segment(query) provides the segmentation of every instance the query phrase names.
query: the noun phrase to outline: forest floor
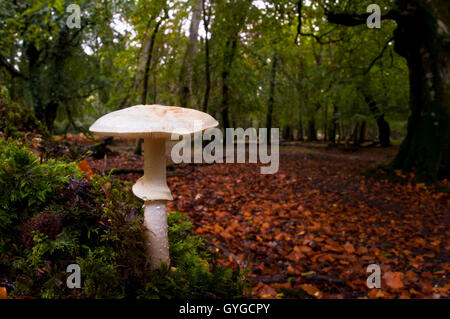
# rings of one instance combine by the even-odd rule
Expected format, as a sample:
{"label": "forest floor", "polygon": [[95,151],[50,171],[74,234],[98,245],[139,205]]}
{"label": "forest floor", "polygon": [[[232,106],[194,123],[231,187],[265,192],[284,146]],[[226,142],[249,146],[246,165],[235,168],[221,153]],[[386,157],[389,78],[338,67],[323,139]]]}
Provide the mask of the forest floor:
{"label": "forest floor", "polygon": [[[365,174],[368,168],[390,161],[397,151],[397,146],[385,149],[375,147],[359,148],[328,148],[325,144],[303,143],[299,145],[281,146],[280,151],[280,169],[276,175],[260,175],[259,164],[180,165],[168,171],[168,183],[174,198],[169,204],[169,210],[185,213],[191,218],[196,233],[204,237],[222,264],[249,268],[248,278],[252,281],[252,293],[253,297],[293,298],[449,298],[449,280],[450,260],[449,195],[421,184],[411,183],[411,177],[396,173],[402,181],[394,183],[387,179],[371,177]],[[119,168],[142,169],[142,158],[132,155],[133,143],[119,143],[111,148],[117,153],[108,157],[107,161],[88,159],[89,164],[96,170]],[[367,266],[374,263],[381,267],[381,289],[368,289],[366,282],[368,275]],[[121,179],[135,181],[141,174],[134,173],[116,175]]]}

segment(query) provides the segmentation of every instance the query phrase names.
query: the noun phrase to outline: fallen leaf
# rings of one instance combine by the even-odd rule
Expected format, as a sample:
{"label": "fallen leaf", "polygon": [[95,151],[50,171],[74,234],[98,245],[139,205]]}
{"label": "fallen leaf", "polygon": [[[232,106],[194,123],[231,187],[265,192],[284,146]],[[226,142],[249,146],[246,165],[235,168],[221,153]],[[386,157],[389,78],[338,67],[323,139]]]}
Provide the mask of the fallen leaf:
{"label": "fallen leaf", "polygon": [[0,299],[7,299],[7,291],[5,287],[0,287]]}
{"label": "fallen leaf", "polygon": [[347,242],[344,244],[344,248],[346,252],[351,254],[355,252],[355,248],[354,247],[351,243]]}
{"label": "fallen leaf", "polygon": [[77,164],[77,166],[78,168],[85,173],[87,179],[91,179],[93,176],[93,171],[91,167],[86,160],[84,160]]}
{"label": "fallen leaf", "polygon": [[404,286],[403,281],[404,274],[400,272],[386,272],[383,276],[387,286],[395,290],[400,289]]}
{"label": "fallen leaf", "polygon": [[259,296],[262,298],[275,298],[277,294],[276,290],[266,284],[262,284],[260,288],[259,289]]}
{"label": "fallen leaf", "polygon": [[315,286],[311,284],[303,284],[299,286],[307,293],[312,296],[317,298],[321,298],[322,296],[322,292]]}

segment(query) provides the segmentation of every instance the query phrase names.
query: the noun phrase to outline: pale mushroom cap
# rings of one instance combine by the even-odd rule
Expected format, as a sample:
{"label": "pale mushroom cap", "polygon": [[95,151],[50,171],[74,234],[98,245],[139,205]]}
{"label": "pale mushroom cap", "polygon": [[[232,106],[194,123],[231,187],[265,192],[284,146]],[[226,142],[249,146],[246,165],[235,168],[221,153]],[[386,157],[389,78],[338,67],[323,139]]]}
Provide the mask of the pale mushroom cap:
{"label": "pale mushroom cap", "polygon": [[209,128],[217,127],[219,123],[214,118],[208,114],[192,109],[173,106],[153,105],[137,105],[106,114],[92,124],[89,130],[97,135],[106,136],[113,136],[134,138],[157,137],[163,137],[170,138],[172,133],[183,135],[191,134],[203,131]]}

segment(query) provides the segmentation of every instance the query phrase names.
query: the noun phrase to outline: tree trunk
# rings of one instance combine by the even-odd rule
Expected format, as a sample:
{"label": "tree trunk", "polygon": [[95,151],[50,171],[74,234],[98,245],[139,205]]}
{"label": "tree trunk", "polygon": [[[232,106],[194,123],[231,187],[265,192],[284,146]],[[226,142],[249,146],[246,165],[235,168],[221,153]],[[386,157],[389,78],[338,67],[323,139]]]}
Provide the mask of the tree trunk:
{"label": "tree trunk", "polygon": [[285,125],[283,129],[283,135],[282,133],[283,139],[283,140],[288,141],[292,141],[294,140],[293,133],[293,129],[291,125]]}
{"label": "tree trunk", "polygon": [[[148,50],[144,54],[144,58],[146,58],[143,73],[143,87],[141,97],[141,104],[144,105],[147,103],[149,72],[152,61],[154,44],[155,43],[155,39],[161,24],[167,16],[160,19],[156,24],[148,43],[145,44],[145,50]],[[134,155],[142,155],[142,149],[143,139],[137,139],[134,151]]]}
{"label": "tree trunk", "polygon": [[29,89],[31,93],[33,105],[37,119],[41,121],[45,126],[45,106],[42,100],[42,92],[40,89],[41,81],[40,74],[41,76],[41,71],[38,64],[38,60],[41,52],[39,51],[33,43],[25,43],[25,53],[27,57],[29,74],[28,83]]}
{"label": "tree trunk", "polygon": [[315,119],[313,116],[313,118],[308,120],[308,124],[307,137],[309,142],[313,141],[317,141],[317,134],[315,126]]}
{"label": "tree trunk", "polygon": [[192,84],[193,64],[194,55],[197,49],[198,33],[201,16],[201,11],[200,0],[195,0],[192,6],[192,16],[189,31],[189,42],[186,49],[180,71],[179,81],[180,85],[180,107],[191,107]]}
{"label": "tree trunk", "polygon": [[143,88],[141,98],[141,104],[145,105],[147,100],[148,84],[149,76],[149,72],[152,61],[154,44],[155,43],[155,39],[161,24],[166,17],[162,17],[157,23],[153,31],[150,39],[150,43],[148,47],[148,51],[146,54],[146,61],[143,76]]}
{"label": "tree trunk", "polygon": [[[303,71],[304,73],[304,60],[303,56],[300,51],[299,71],[297,77],[298,75],[297,82],[297,89],[300,94],[299,98],[298,113],[297,117],[298,123],[298,131],[297,140],[302,141],[304,140],[303,128],[302,117],[302,110],[304,103],[304,101],[307,101],[307,97],[306,94],[307,94],[303,88],[303,85],[302,80],[304,76]],[[299,9],[301,13],[301,6],[302,4],[300,2],[300,7]],[[301,19],[300,22],[301,24]]]}
{"label": "tree trunk", "polygon": [[298,114],[298,124],[297,131],[298,129],[297,139],[298,141],[302,141],[304,140],[303,131],[302,119],[301,112],[301,108],[299,105]]}
{"label": "tree trunk", "polygon": [[207,13],[205,6],[205,0],[202,0],[202,8],[203,22],[205,30],[205,91],[204,95],[202,111],[206,113],[208,109],[209,96],[210,92],[211,84],[210,74],[209,49],[209,41],[208,36],[209,30],[209,26],[211,14],[211,8],[209,5]]}
{"label": "tree trunk", "polygon": [[324,134],[323,141],[326,142],[328,141],[328,105],[325,105],[324,112]]}
{"label": "tree trunk", "polygon": [[329,141],[334,144],[336,143],[336,135],[338,132],[338,108],[335,104],[333,107],[333,120],[329,136]]}
{"label": "tree trunk", "polygon": [[[163,8],[164,14],[156,24],[151,34],[147,35],[142,46],[142,51],[139,63],[138,69],[134,77],[132,88],[123,99],[120,105],[120,108],[125,108],[131,106],[130,93],[133,92],[137,92],[141,85],[143,85],[143,90],[141,94],[141,104],[146,104],[147,95],[148,89],[148,79],[150,66],[151,66],[153,50],[156,36],[161,25],[164,20],[167,19],[167,11]],[[150,28],[150,24],[153,18],[150,18],[148,25]]]}
{"label": "tree trunk", "polygon": [[358,144],[363,144],[365,141],[366,132],[366,128],[367,124],[366,121],[363,121],[360,128],[359,136],[358,140]]}
{"label": "tree trunk", "polygon": [[275,97],[275,90],[277,66],[277,57],[275,53],[274,53],[272,61],[272,64],[270,80],[270,88],[268,104],[268,108],[266,121],[267,135],[267,142],[269,146],[271,142],[271,131],[273,119],[273,112]]}
{"label": "tree trunk", "polygon": [[[58,108],[66,103],[67,99],[67,95],[68,79],[65,75],[64,69],[68,58],[72,55],[72,50],[75,46],[70,42],[73,40],[70,35],[70,30],[66,27],[60,29],[55,38],[55,44],[53,48],[50,52],[39,51],[33,43],[27,43],[26,53],[29,65],[29,83],[32,94],[34,108],[36,116],[43,124],[47,128],[49,133],[52,134],[54,129],[54,124],[57,114]],[[41,65],[39,61],[41,55],[50,55],[50,63],[46,65]]]}
{"label": "tree trunk", "polygon": [[[410,115],[408,119],[407,134],[393,163],[394,168],[410,171],[415,167],[418,180],[436,181],[437,177],[449,177],[449,155],[450,135],[449,128],[450,106],[449,98],[450,86],[449,82],[450,52],[448,32],[443,30],[449,25],[448,6],[444,1],[434,1],[428,5],[425,1],[411,1],[408,9],[411,14],[400,16],[397,22],[398,26],[394,34],[396,52],[406,58],[409,71],[410,85]],[[435,16],[432,15],[433,9]]]}
{"label": "tree trunk", "polygon": [[[222,79],[222,95],[221,110],[222,122],[224,129],[228,128],[230,127],[229,112],[229,89],[228,78],[231,71],[232,64],[237,46],[237,36],[232,40],[227,40],[224,56],[223,70],[221,75]],[[223,140],[226,144],[226,136],[225,134]]]}
{"label": "tree trunk", "polygon": [[317,141],[317,130],[315,124],[315,116],[320,109],[321,108],[321,104],[320,103],[316,103],[315,107],[314,114],[311,114],[311,116],[308,121],[307,135],[308,141]]}
{"label": "tree trunk", "polygon": [[358,143],[358,137],[359,127],[359,123],[356,123],[356,124],[353,131],[351,138],[352,141],[354,145],[357,145]]}
{"label": "tree trunk", "polygon": [[381,112],[372,96],[364,90],[362,90],[363,95],[366,102],[370,110],[375,117],[378,128],[380,145],[383,147],[388,147],[391,145],[390,138],[390,127],[388,122],[384,118],[384,113]]}

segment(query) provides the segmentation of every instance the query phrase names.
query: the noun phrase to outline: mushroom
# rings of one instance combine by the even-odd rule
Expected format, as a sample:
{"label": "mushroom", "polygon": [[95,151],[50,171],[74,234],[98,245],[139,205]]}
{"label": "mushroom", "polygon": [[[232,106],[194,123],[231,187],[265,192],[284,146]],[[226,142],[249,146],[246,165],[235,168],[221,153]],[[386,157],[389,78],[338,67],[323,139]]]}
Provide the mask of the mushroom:
{"label": "mushroom", "polygon": [[109,113],[99,118],[88,130],[99,136],[112,136],[130,138],[142,138],[144,142],[144,175],[134,185],[132,190],[135,195],[144,201],[144,224],[148,230],[148,239],[147,246],[153,268],[159,269],[161,262],[170,265],[167,217],[167,201],[174,199],[166,181],[166,140],[171,139],[172,134],[185,135],[199,133],[206,129],[218,126],[218,122],[211,115],[192,109],[172,106],[154,105],[137,105]]}

